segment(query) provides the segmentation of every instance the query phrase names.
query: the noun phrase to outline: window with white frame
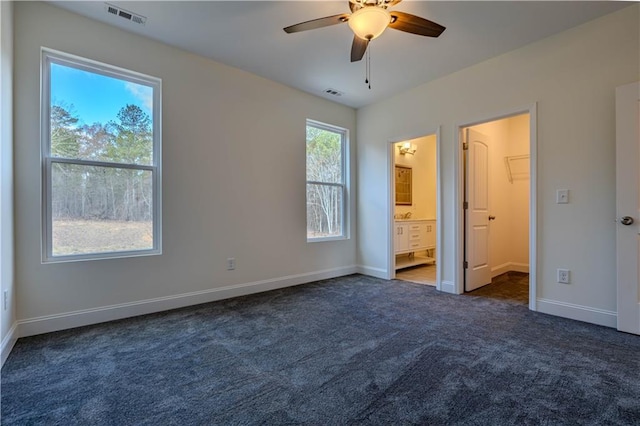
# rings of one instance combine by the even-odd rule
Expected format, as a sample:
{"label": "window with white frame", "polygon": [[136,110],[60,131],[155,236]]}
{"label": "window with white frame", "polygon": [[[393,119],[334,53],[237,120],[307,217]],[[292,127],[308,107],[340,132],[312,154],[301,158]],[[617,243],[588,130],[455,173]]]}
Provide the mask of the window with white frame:
{"label": "window with white frame", "polygon": [[316,241],[346,238],[345,210],[347,203],[347,173],[345,156],[347,143],[347,130],[309,120],[307,120],[306,133],[306,178],[307,222],[307,241]]}
{"label": "window with white frame", "polygon": [[156,78],[55,51],[42,49],[42,112],[43,234],[43,262],[49,262],[161,254],[161,143],[160,118],[161,80]]}

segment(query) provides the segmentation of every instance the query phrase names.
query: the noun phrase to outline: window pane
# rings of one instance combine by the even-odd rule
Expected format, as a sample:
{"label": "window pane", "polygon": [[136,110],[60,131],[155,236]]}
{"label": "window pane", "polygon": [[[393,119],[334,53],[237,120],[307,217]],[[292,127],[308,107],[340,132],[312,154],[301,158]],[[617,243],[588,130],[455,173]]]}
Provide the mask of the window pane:
{"label": "window pane", "polygon": [[153,213],[152,190],[152,172],[143,170],[78,165],[52,162],[51,166],[52,180],[52,252],[53,256],[153,249]]}
{"label": "window pane", "polygon": [[151,87],[51,62],[50,69],[50,109],[51,155],[55,157],[148,165],[153,164],[153,88]]}
{"label": "window pane", "polygon": [[343,187],[331,185],[313,184],[307,184],[307,237],[311,238],[334,237],[343,235],[342,223],[343,195]]}
{"label": "window pane", "polygon": [[307,126],[306,143],[306,159],[307,181],[312,181],[334,183],[343,183],[342,169],[342,134],[326,130],[311,126]]}

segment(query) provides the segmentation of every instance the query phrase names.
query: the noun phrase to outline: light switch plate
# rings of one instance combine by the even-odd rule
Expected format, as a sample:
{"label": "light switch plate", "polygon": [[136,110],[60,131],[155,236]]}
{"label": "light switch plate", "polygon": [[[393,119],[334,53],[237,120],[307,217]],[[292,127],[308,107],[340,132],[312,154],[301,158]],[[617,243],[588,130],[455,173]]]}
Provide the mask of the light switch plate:
{"label": "light switch plate", "polygon": [[569,190],[567,189],[558,189],[557,192],[556,203],[559,204],[565,204],[569,203]]}

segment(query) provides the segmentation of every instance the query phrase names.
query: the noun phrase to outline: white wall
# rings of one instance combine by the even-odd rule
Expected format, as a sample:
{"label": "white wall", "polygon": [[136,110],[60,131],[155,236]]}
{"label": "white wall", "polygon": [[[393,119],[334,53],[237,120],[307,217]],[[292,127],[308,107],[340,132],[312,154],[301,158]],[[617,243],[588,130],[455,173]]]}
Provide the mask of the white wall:
{"label": "white wall", "polygon": [[[510,252],[510,261],[515,267],[523,265],[523,269],[528,269],[529,265],[529,188],[530,181],[526,178],[514,178],[513,182],[509,184],[508,195],[510,202],[510,230],[509,234],[511,239]],[[508,119],[508,130],[507,155],[512,156],[529,155],[529,140],[530,136],[529,115],[521,115]]]}
{"label": "white wall", "polygon": [[[196,303],[356,271],[355,228],[348,240],[317,243],[306,243],[305,184],[305,122],[307,118],[348,128],[352,142],[349,157],[352,166],[355,161],[355,111],[222,64],[108,26],[43,3],[21,2],[15,4],[15,116],[16,246],[17,309],[21,334],[30,334],[149,311]],[[159,256],[52,264],[41,264],[40,212],[39,61],[41,45],[161,78],[163,87],[163,255]],[[238,269],[226,272],[226,258],[235,256]],[[355,200],[352,195],[349,210],[351,222],[355,217]],[[355,192],[355,172],[351,175],[351,189]]]}
{"label": "white wall", "polygon": [[[0,5],[0,290],[0,342],[0,364],[4,362],[17,337],[14,332],[15,316],[14,245],[13,216],[13,119],[12,106],[13,94],[12,77],[13,55],[13,3],[2,1]],[[4,290],[8,293],[7,310],[3,305],[3,298]]]}
{"label": "white wall", "polygon": [[490,176],[489,180],[490,212],[496,219],[490,222],[490,243],[489,254],[492,276],[496,276],[512,270],[524,272],[528,272],[529,232],[529,179],[517,179],[510,182],[505,163],[505,157],[529,154],[529,115],[525,114],[473,126],[471,128],[486,136],[489,148],[489,164]]}
{"label": "white wall", "polygon": [[[399,205],[395,205],[395,214],[405,214],[410,212],[413,219],[436,219],[436,135],[429,135],[418,138],[394,144],[394,158],[395,164],[411,167],[413,180],[412,189],[412,199],[413,203],[411,206]],[[401,155],[397,146],[402,144],[408,142],[416,147],[417,149],[414,155],[407,154]]]}
{"label": "white wall", "polygon": [[[638,4],[633,4],[625,9],[407,91],[358,111],[358,196],[359,262],[370,270],[389,271],[387,252],[390,220],[387,207],[388,191],[387,140],[400,140],[405,134],[420,134],[441,125],[443,260],[443,285],[451,289],[455,283],[455,228],[459,215],[454,209],[456,192],[456,153],[457,124],[472,123],[518,110],[537,102],[537,217],[537,293],[539,310],[613,326],[615,322],[615,237],[614,90],[616,86],[638,80],[640,59],[639,16]],[[556,283],[556,268],[572,269],[572,285],[561,285]],[[556,188],[571,189],[571,204],[555,205]]]}

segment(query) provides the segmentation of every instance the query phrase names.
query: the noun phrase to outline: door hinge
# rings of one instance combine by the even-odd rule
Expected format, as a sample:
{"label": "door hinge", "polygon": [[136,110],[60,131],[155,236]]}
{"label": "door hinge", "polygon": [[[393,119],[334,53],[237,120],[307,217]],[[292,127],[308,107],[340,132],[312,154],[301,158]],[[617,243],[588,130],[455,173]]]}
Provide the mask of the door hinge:
{"label": "door hinge", "polygon": [[464,142],[463,145],[463,150],[468,150],[469,148],[469,144],[466,142]]}
{"label": "door hinge", "polygon": [[463,263],[463,268],[466,269],[468,268],[468,263],[469,262],[465,261]]}
{"label": "door hinge", "polygon": [[466,209],[464,210],[468,209],[468,203],[469,202],[465,201],[463,203],[463,209]]}

